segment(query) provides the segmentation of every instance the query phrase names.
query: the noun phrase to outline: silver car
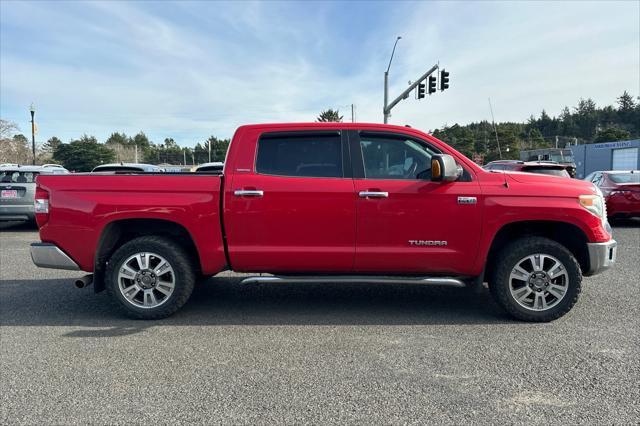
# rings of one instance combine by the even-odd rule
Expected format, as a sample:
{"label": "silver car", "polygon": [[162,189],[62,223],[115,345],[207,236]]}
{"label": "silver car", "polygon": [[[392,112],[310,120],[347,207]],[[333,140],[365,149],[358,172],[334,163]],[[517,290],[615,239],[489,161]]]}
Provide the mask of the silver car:
{"label": "silver car", "polygon": [[94,168],[91,172],[110,172],[118,174],[139,173],[159,173],[164,172],[164,169],[155,165],[139,163],[113,163],[111,164],[106,164],[100,165]]}
{"label": "silver car", "polygon": [[0,167],[0,221],[32,221],[35,219],[34,210],[34,202],[36,183],[35,184],[36,177],[40,174],[65,174],[69,173],[65,168],[56,165],[34,166],[4,165]]}

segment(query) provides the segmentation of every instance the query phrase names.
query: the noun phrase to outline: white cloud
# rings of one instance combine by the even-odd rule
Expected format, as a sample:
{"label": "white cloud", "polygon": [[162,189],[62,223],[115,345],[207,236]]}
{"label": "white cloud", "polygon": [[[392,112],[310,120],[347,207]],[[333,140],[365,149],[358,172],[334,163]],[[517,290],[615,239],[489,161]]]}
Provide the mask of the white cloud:
{"label": "white cloud", "polygon": [[[382,79],[395,34],[403,35],[391,70],[392,96],[437,60],[451,72],[451,89],[419,102],[411,99],[398,105],[391,121],[429,130],[447,124],[489,118],[487,98],[492,97],[498,120],[522,120],[544,108],[553,114],[566,104],[574,105],[580,96],[591,96],[599,103],[611,103],[625,88],[638,94],[638,4],[620,3],[603,9],[601,4],[469,3],[357,4],[352,27],[336,23],[334,4],[313,3],[309,6],[289,3],[159,3],[147,8],[148,3],[71,3],[60,9],[52,3],[2,3],[0,103],[2,116],[24,123],[25,106],[36,100],[42,139],[56,134],[66,140],[85,132],[104,138],[112,131],[146,132],[157,142],[170,135],[183,144],[192,144],[212,134],[229,137],[237,125],[249,122],[312,121],[321,109],[338,106],[348,119],[348,104],[355,102],[359,121],[382,121]],[[367,25],[365,12],[374,7],[388,9],[383,26]],[[27,15],[39,31],[25,49],[18,44],[29,29],[20,23]]]}

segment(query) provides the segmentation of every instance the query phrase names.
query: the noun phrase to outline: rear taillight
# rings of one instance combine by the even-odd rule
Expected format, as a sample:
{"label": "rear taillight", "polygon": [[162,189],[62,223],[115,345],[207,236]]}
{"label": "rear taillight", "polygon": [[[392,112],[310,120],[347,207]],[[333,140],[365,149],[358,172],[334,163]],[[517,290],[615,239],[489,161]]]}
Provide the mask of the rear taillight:
{"label": "rear taillight", "polygon": [[36,189],[34,201],[34,209],[37,223],[40,228],[43,225],[48,221],[49,217],[49,193],[45,190],[38,186]]}

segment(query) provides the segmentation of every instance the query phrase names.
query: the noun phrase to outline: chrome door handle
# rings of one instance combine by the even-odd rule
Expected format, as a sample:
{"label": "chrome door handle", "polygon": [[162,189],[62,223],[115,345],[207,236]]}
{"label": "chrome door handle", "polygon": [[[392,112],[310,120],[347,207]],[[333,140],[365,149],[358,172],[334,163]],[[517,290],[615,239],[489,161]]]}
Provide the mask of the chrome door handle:
{"label": "chrome door handle", "polygon": [[362,191],[358,193],[361,198],[386,198],[389,196],[388,192],[368,191]]}
{"label": "chrome door handle", "polygon": [[235,196],[256,197],[261,197],[264,195],[264,191],[260,190],[235,190],[234,193]]}

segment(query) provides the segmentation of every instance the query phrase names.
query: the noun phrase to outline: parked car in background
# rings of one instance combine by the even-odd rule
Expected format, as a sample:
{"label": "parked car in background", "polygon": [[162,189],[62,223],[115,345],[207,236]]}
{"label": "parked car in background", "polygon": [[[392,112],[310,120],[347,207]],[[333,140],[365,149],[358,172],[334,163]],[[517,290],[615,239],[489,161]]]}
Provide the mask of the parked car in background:
{"label": "parked car in background", "polygon": [[584,180],[591,182],[601,190],[605,198],[608,217],[612,219],[621,218],[640,217],[640,170],[632,170],[630,171],[597,171],[588,175]]}
{"label": "parked car in background", "polygon": [[571,175],[567,169],[571,166],[550,161],[526,161],[528,162],[517,160],[499,160],[485,164],[483,168],[490,171],[514,171],[534,173],[571,178]]}
{"label": "parked car in background", "polygon": [[544,149],[528,150],[524,150],[520,151],[520,160],[525,161],[549,161],[558,163],[567,166],[567,171],[570,175],[570,177],[575,178],[576,174],[576,164],[574,160],[573,153],[570,148],[542,148]]}
{"label": "parked car in background", "polygon": [[119,163],[105,164],[95,167],[91,172],[109,172],[120,173],[124,174],[129,173],[150,172],[155,173],[164,172],[164,169],[155,165],[139,163]]}
{"label": "parked car in background", "polygon": [[32,221],[35,219],[34,210],[34,199],[36,184],[36,177],[41,174],[68,174],[67,170],[60,166],[56,167],[34,166],[22,166],[10,164],[0,166],[0,221]]}
{"label": "parked car in background", "polygon": [[162,163],[157,165],[159,167],[166,173],[187,173],[192,171],[190,166],[184,165],[178,165],[166,163]]}
{"label": "parked car in background", "polygon": [[212,162],[208,163],[205,163],[200,165],[196,167],[194,171],[197,173],[208,173],[215,172],[222,173],[224,165],[224,163],[222,162]]}
{"label": "parked car in background", "polygon": [[47,168],[60,168],[64,169],[65,168],[61,165],[57,164],[45,164],[40,167]]}

